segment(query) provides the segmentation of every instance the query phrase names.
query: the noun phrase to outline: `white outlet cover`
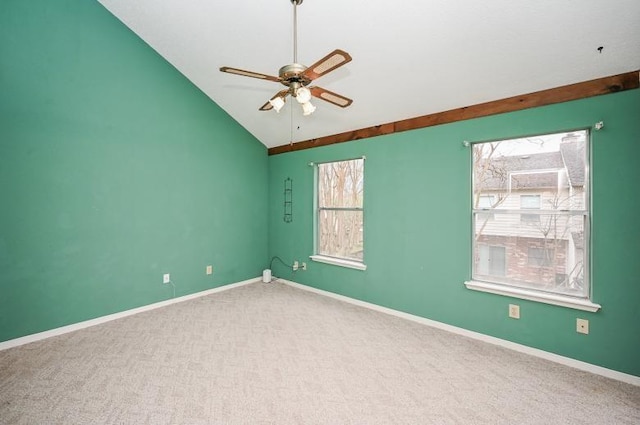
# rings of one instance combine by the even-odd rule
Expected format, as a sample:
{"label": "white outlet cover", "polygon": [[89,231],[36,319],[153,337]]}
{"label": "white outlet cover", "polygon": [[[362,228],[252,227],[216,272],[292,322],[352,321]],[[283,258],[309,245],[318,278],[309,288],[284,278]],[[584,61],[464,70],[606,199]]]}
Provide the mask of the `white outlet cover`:
{"label": "white outlet cover", "polygon": [[163,283],[165,283],[165,284],[170,282],[170,275],[171,274],[167,273],[163,275]]}
{"label": "white outlet cover", "polygon": [[589,334],[589,321],[585,319],[583,319],[577,318],[576,323],[576,331],[579,333],[585,334]]}
{"label": "white outlet cover", "polygon": [[509,304],[509,316],[510,318],[519,319],[520,317],[520,310],[519,305]]}
{"label": "white outlet cover", "polygon": [[212,265],[208,265],[206,268],[206,273],[207,275],[211,275],[213,272],[213,270]]}

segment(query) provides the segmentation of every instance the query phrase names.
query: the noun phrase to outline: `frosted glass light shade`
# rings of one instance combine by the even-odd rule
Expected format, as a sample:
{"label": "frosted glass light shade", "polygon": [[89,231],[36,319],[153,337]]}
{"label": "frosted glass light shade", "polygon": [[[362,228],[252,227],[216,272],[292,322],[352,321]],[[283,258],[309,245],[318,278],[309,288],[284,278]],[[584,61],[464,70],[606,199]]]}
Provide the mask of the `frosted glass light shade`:
{"label": "frosted glass light shade", "polygon": [[302,104],[303,111],[303,115],[306,116],[307,116],[313,113],[316,109],[317,108],[310,103],[311,102],[307,102]]}
{"label": "frosted glass light shade", "polygon": [[308,103],[311,99],[311,93],[309,89],[305,87],[301,87],[297,89],[296,94],[296,98],[299,103],[303,104]]}
{"label": "frosted glass light shade", "polygon": [[285,103],[284,99],[281,97],[279,96],[269,100],[269,102],[273,107],[276,111],[278,114],[280,110],[281,110]]}

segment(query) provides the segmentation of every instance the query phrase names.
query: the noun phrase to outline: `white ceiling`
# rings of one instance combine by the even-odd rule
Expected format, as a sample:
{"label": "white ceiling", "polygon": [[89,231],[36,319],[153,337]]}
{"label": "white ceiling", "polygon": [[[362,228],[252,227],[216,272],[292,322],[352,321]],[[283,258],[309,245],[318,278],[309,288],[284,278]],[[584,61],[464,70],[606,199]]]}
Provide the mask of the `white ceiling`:
{"label": "white ceiling", "polygon": [[218,72],[220,66],[229,66],[277,76],[279,68],[293,60],[293,7],[290,0],[98,0],[109,10],[264,144],[271,147],[334,134],[640,69],[640,1],[636,0],[456,0],[414,0],[410,1],[372,0],[306,0],[298,8],[298,60],[308,66],[338,47],[351,54],[354,60],[313,83],[355,100],[346,110],[315,98],[316,113],[303,118],[299,105],[294,101],[293,119],[288,105],[279,113],[258,111],[259,107],[284,87],[277,83]]}

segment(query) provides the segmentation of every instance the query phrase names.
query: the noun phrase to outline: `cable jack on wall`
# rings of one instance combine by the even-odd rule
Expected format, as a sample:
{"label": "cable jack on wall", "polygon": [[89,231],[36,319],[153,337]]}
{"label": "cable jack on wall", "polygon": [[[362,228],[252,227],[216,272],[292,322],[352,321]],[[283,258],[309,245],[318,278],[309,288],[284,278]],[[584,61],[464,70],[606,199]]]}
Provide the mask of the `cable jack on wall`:
{"label": "cable jack on wall", "polygon": [[168,284],[172,286],[173,294],[172,298],[175,298],[176,294],[176,289],[175,285],[171,279],[170,275],[169,273],[165,273],[164,275],[163,273],[163,284]]}

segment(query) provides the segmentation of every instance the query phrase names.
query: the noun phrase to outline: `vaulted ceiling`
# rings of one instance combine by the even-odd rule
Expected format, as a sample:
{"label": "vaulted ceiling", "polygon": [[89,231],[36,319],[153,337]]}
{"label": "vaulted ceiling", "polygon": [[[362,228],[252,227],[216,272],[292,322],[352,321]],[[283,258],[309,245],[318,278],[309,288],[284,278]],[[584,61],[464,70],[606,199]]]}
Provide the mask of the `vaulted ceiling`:
{"label": "vaulted ceiling", "polygon": [[98,0],[110,11],[264,144],[272,147],[396,121],[640,69],[640,0],[538,0],[534,1],[420,0],[409,1],[371,0],[305,0],[298,8],[298,61],[310,65],[338,47],[352,55],[353,61],[313,83],[355,100],[350,107],[343,109],[317,99],[311,101],[318,107],[313,115],[303,117],[300,106],[290,100],[279,114],[274,111],[262,112],[257,109],[284,87],[277,83],[218,72],[221,66],[229,66],[277,76],[280,67],[293,61],[293,5],[290,0]]}

